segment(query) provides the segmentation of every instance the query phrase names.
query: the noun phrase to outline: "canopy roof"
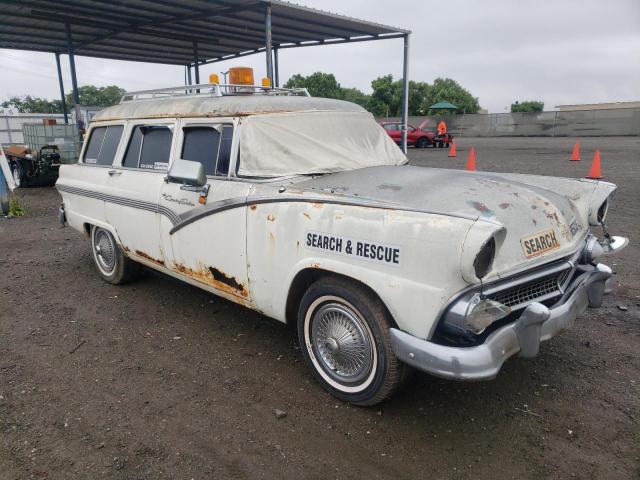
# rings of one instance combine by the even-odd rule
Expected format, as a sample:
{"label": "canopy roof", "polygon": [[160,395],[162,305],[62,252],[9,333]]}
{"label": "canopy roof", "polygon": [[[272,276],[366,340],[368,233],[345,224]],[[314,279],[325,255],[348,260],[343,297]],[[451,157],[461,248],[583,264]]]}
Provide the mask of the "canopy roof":
{"label": "canopy roof", "polygon": [[265,51],[265,11],[271,5],[272,40],[274,48],[289,48],[309,45],[339,43],[401,37],[409,31],[338,15],[277,0],[134,0],[106,2],[98,0],[3,0],[0,18],[0,48],[6,48],[67,54],[66,24],[70,28],[74,53],[78,55],[111,59],[181,65],[188,65],[194,63],[194,46],[197,51],[198,62],[209,63]]}
{"label": "canopy roof", "polygon": [[457,107],[451,103],[446,101],[442,101],[434,104],[429,107],[429,109],[438,110],[455,110],[459,108]]}

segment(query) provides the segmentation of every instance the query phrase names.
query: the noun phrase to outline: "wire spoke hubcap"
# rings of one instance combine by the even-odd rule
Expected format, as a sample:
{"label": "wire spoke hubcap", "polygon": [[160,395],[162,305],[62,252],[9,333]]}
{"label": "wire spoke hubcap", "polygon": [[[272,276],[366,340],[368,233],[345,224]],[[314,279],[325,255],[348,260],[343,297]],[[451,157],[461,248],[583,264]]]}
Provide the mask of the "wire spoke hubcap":
{"label": "wire spoke hubcap", "polygon": [[311,332],[312,345],[315,355],[324,371],[337,381],[351,384],[360,382],[366,378],[372,368],[373,358],[373,343],[368,329],[361,318],[356,313],[346,306],[338,303],[329,303],[318,308],[313,317]]}
{"label": "wire spoke hubcap", "polygon": [[95,234],[94,246],[96,257],[102,269],[108,272],[114,271],[115,263],[115,247],[111,237],[106,231],[100,230]]}

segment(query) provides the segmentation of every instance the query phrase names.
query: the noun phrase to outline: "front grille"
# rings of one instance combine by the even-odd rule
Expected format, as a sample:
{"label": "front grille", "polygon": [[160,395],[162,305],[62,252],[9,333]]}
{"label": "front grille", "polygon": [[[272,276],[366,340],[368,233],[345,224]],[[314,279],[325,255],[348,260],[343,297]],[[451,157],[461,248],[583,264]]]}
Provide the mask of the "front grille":
{"label": "front grille", "polygon": [[519,307],[535,301],[543,301],[563,294],[563,287],[572,271],[570,267],[569,268],[540,277],[528,282],[501,290],[495,293],[488,295],[489,298],[505,305],[515,310]]}

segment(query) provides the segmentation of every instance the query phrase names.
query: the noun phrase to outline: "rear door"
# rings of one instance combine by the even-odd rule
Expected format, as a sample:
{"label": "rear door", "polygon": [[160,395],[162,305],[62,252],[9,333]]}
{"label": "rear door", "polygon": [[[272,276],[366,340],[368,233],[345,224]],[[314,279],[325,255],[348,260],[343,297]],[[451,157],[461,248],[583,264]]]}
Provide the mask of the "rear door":
{"label": "rear door", "polygon": [[108,221],[115,229],[123,247],[130,254],[160,266],[164,266],[164,257],[159,234],[160,217],[167,215],[171,216],[171,212],[161,209],[158,204],[161,190],[170,160],[175,130],[175,121],[165,119],[154,121],[129,121],[125,133],[125,143],[120,160],[109,172],[108,182],[110,199],[106,204],[106,216]]}
{"label": "rear door", "polygon": [[234,133],[237,123],[233,118],[205,121],[198,119],[184,119],[179,123],[173,157],[203,163],[209,189],[206,203],[200,203],[200,191],[191,191],[176,183],[163,183],[161,187],[160,207],[172,210],[181,217],[177,224],[165,216],[160,218],[162,246],[168,268],[189,279],[213,288],[222,295],[241,301],[249,298],[246,257],[246,198],[251,187],[251,183],[231,178],[230,169],[233,164],[232,159],[237,157],[238,145]]}
{"label": "rear door", "polygon": [[106,218],[105,199],[108,193],[109,187],[110,172],[113,168],[113,164],[119,150],[124,129],[124,122],[110,122],[94,126],[90,129],[78,164],[62,166],[60,176],[56,184],[63,197],[69,223],[74,227],[81,230],[84,223],[106,227],[108,222]]}

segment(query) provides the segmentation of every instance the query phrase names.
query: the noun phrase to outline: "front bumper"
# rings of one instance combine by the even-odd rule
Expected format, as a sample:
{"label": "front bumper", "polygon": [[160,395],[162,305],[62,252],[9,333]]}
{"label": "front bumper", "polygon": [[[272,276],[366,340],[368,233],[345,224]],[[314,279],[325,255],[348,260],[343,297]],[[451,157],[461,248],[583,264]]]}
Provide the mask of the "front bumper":
{"label": "front bumper", "polygon": [[397,329],[391,329],[392,347],[398,359],[418,369],[443,378],[462,380],[485,380],[495,378],[505,360],[516,354],[528,358],[538,355],[540,341],[548,340],[563,330],[570,327],[578,315],[584,313],[588,306],[597,307],[601,306],[603,294],[608,293],[608,285],[612,272],[608,266],[599,264],[589,270],[584,271],[572,283],[559,302],[550,308],[540,303],[534,302],[527,307],[516,321],[495,331],[480,345],[472,347],[453,347],[440,345],[429,341],[420,339]]}

